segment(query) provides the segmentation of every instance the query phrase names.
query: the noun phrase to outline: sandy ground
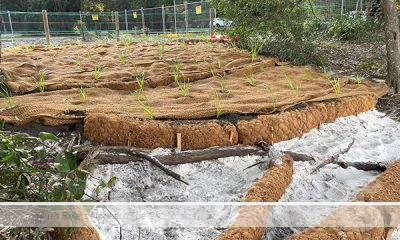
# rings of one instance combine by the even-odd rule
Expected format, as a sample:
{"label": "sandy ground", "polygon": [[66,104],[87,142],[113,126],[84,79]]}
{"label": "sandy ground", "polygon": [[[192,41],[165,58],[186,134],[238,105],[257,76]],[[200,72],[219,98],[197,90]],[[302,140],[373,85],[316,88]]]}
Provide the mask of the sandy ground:
{"label": "sandy ground", "polygon": [[[320,129],[315,129],[301,137],[273,145],[273,155],[278,157],[281,151],[291,151],[313,155],[316,162],[296,162],[294,180],[281,201],[286,202],[343,202],[350,201],[360,189],[375,178],[379,173],[375,171],[363,171],[352,168],[344,169],[332,164],[326,166],[316,173],[311,173],[316,166],[327,158],[344,150],[354,137],[354,144],[348,152],[340,157],[338,161],[366,161],[377,162],[388,165],[395,160],[400,158],[400,124],[384,116],[376,110],[362,114],[338,119],[335,123],[322,125]],[[250,157],[244,158],[231,158],[192,164],[187,164],[171,167],[175,171],[182,175],[189,181],[190,185],[186,186],[168,177],[163,173],[146,163],[131,163],[126,165],[101,166],[92,172],[94,177],[106,180],[115,174],[118,178],[116,185],[110,195],[110,201],[183,202],[238,202],[249,187],[261,176],[266,166],[260,165],[244,171],[242,170],[248,166],[263,159]],[[281,239],[303,229],[296,222],[300,222],[304,226],[309,226],[316,223],[331,211],[331,207],[315,208],[310,212],[296,213],[294,208],[289,217],[283,207],[275,207],[272,213],[272,217],[268,225],[281,228],[271,228],[265,232],[264,239]],[[141,228],[141,236],[147,239],[207,239],[214,238],[220,234],[223,229],[207,228],[178,228],[158,229],[150,229],[157,224],[150,221],[149,228]],[[107,212],[102,210],[92,218],[104,239],[118,239],[118,228]],[[225,221],[216,225],[222,226],[229,225],[236,208],[213,209],[213,215],[205,211],[201,217],[213,219],[217,216]],[[123,239],[130,239],[140,234],[138,228],[129,227],[129,223],[125,222],[123,229]],[[94,189],[98,181],[94,178],[89,181],[88,189]],[[102,191],[100,197],[107,199],[107,192]],[[158,152],[166,150],[157,149]]]}
{"label": "sandy ground", "polygon": [[[378,162],[387,165],[400,158],[400,124],[386,117],[382,118],[383,114],[376,111],[372,111],[355,116],[340,118],[333,124],[323,124],[320,129],[314,129],[302,137],[279,143],[274,146],[279,151],[288,150],[312,155],[318,160],[314,163],[306,162],[296,162],[293,182],[281,200],[283,202],[346,202],[351,200],[362,188],[380,174],[375,171],[362,171],[351,167],[347,169],[331,164],[323,168],[317,173],[312,173],[316,166],[331,156],[343,151],[354,138],[354,144],[348,152],[340,156],[339,161],[350,162],[354,161],[361,162]],[[285,226],[312,225],[317,223],[332,210],[326,206],[311,212],[303,212],[294,210],[289,217],[283,207],[278,207],[273,210],[270,225],[275,226]],[[294,229],[280,228],[267,230],[264,239],[279,239],[293,233]]]}

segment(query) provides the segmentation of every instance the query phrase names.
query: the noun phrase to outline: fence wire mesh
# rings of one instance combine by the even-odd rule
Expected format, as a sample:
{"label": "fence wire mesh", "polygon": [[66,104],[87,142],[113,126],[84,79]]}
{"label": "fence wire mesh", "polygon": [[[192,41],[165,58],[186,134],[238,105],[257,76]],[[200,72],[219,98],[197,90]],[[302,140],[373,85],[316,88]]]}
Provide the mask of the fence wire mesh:
{"label": "fence wire mesh", "polygon": [[[119,28],[121,32],[136,33],[169,33],[200,32],[208,32],[210,27],[210,21],[209,17],[210,7],[210,3],[206,2],[195,2],[179,5],[142,9],[126,10],[118,12],[119,20]],[[110,32],[115,31],[116,26],[115,21],[114,12],[79,12],[75,13],[69,12],[47,12],[48,18],[50,34],[54,35],[71,34],[80,34],[81,20],[86,31],[95,33]],[[44,35],[43,12],[18,12],[2,11],[0,14],[2,21],[0,28],[2,33],[6,36],[29,35]]]}
{"label": "fence wire mesh", "polygon": [[[166,6],[144,9],[124,10],[119,12],[119,28],[121,32],[132,33],[174,33],[197,32],[208,32],[210,28],[210,3],[202,1],[172,6]],[[116,29],[114,14],[113,12],[80,12],[74,13],[52,12],[48,12],[48,17],[50,32],[51,35],[76,34],[80,34],[81,20],[86,31],[94,33],[112,32]],[[28,35],[42,36],[45,34],[44,29],[43,16],[42,12],[18,12],[2,11],[0,14],[2,21],[0,28],[4,37],[11,36]],[[305,2],[304,7],[309,9],[312,14],[323,21],[329,21],[338,17],[344,16],[348,16],[355,11],[364,11],[372,4],[373,0],[311,0]]]}

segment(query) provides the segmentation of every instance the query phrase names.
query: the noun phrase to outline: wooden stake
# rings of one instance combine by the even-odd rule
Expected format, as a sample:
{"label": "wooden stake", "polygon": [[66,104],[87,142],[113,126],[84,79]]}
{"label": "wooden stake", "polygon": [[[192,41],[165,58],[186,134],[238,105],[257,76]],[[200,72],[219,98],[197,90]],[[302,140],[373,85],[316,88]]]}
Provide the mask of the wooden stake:
{"label": "wooden stake", "polygon": [[210,18],[210,40],[214,34],[213,23],[214,19],[213,8],[210,8],[209,12]]}
{"label": "wooden stake", "polygon": [[181,133],[177,133],[177,152],[181,152],[182,147],[180,146],[182,146],[181,143]]}
{"label": "wooden stake", "polygon": [[115,24],[115,30],[117,42],[121,41],[120,40],[120,34],[119,19],[119,15],[118,11],[115,11],[115,22],[114,20]]}
{"label": "wooden stake", "polygon": [[145,30],[145,22],[144,13],[144,9],[145,8],[141,7],[141,11],[142,23],[142,27],[143,33],[147,32]]}
{"label": "wooden stake", "polygon": [[46,39],[47,45],[50,45],[50,33],[48,19],[47,10],[42,10],[43,20],[44,28]]}

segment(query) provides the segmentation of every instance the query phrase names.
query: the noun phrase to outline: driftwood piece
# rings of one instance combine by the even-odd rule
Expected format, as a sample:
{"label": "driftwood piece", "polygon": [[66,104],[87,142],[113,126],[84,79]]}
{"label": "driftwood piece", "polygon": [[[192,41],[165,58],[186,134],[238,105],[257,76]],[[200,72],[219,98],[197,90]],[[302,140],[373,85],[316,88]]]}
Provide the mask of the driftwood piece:
{"label": "driftwood piece", "polygon": [[329,159],[323,162],[316,167],[311,173],[312,174],[316,172],[323,167],[329,164],[334,163],[339,164],[337,163],[340,156],[341,155],[347,153],[353,145],[355,140],[354,137],[352,141],[346,148],[346,149],[339,153],[333,156]]}
{"label": "driftwood piece", "polygon": [[[167,165],[176,165],[180,164],[191,163],[214,159],[230,157],[241,157],[249,155],[260,156],[265,155],[264,151],[258,148],[250,146],[230,146],[226,147],[215,147],[201,150],[197,150],[177,152],[173,152],[169,154],[165,155],[155,155],[154,157],[161,163]],[[107,147],[107,151],[103,151],[98,154],[96,158],[99,164],[126,164],[133,161],[139,161],[143,160],[140,157],[134,156],[131,154],[126,154],[126,151],[140,152],[150,154],[150,151],[141,149],[125,147]]]}
{"label": "driftwood piece", "polygon": [[360,170],[367,171],[377,171],[382,172],[386,171],[387,167],[381,164],[382,163],[364,162],[337,162],[338,165],[345,169],[349,167],[353,167]]}
{"label": "driftwood piece", "polygon": [[301,153],[294,152],[290,151],[283,151],[284,154],[287,154],[291,156],[294,160],[295,161],[304,161],[302,162],[309,161],[315,161],[315,158],[312,156]]}
{"label": "driftwood piece", "polygon": [[136,148],[124,147],[102,146],[101,147],[97,147],[93,149],[84,149],[89,151],[89,153],[85,160],[81,163],[81,165],[86,166],[88,166],[93,163],[97,164],[100,163],[96,158],[101,152],[112,151],[122,153],[132,157],[135,159],[146,160],[148,161],[163,171],[168,175],[179,181],[188,185],[188,184],[181,175],[178,174],[167,168],[156,158],[150,155],[148,151],[141,151]]}

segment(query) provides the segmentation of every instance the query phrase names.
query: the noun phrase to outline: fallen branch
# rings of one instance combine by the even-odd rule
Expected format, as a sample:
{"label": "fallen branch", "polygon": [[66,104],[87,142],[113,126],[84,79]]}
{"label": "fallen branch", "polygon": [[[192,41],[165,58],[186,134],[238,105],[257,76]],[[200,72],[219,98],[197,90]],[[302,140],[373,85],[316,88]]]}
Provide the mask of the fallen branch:
{"label": "fallen branch", "polygon": [[341,155],[347,153],[353,145],[355,140],[354,137],[352,141],[349,145],[348,145],[346,149],[340,153],[333,156],[329,159],[323,162],[316,167],[311,173],[312,174],[316,172],[323,167],[329,164],[334,163],[338,164],[337,162],[340,156]]}
{"label": "fallen branch", "polygon": [[[200,150],[187,151],[177,152],[173,152],[166,155],[155,155],[159,162],[166,165],[174,165],[198,162],[215,159],[221,158],[234,157],[241,157],[250,155],[259,156],[265,155],[264,151],[258,148],[250,146],[230,146],[226,147],[216,147]],[[96,158],[100,164],[126,164],[133,161],[141,161],[142,159],[131,155],[127,155],[126,151],[140,152],[145,153],[150,155],[151,151],[146,149],[135,148],[129,147],[99,147],[103,150],[96,156]],[[81,159],[83,157],[84,153],[88,152],[90,148],[83,148],[78,151],[82,153]]]}
{"label": "fallen branch", "polygon": [[315,161],[315,158],[312,156],[301,153],[294,152],[290,151],[283,151],[284,154],[287,154],[291,156],[294,160],[295,161],[299,161],[303,162],[310,161]]}
{"label": "fallen branch", "polygon": [[379,163],[365,162],[337,162],[338,165],[343,168],[346,169],[349,167],[353,167],[359,170],[368,171],[377,171],[382,172],[386,171],[386,169],[387,167]]}
{"label": "fallen branch", "polygon": [[189,185],[184,179],[182,176],[165,167],[158,159],[152,156],[147,152],[137,151],[135,148],[123,147],[101,146],[103,147],[98,147],[90,149],[88,150],[90,151],[88,155],[83,162],[82,162],[80,167],[84,167],[82,168],[88,167],[92,164],[101,164],[101,162],[95,158],[102,152],[113,150],[113,151],[125,154],[141,160],[143,159],[148,161],[163,171],[168,175],[179,181],[188,185]]}

